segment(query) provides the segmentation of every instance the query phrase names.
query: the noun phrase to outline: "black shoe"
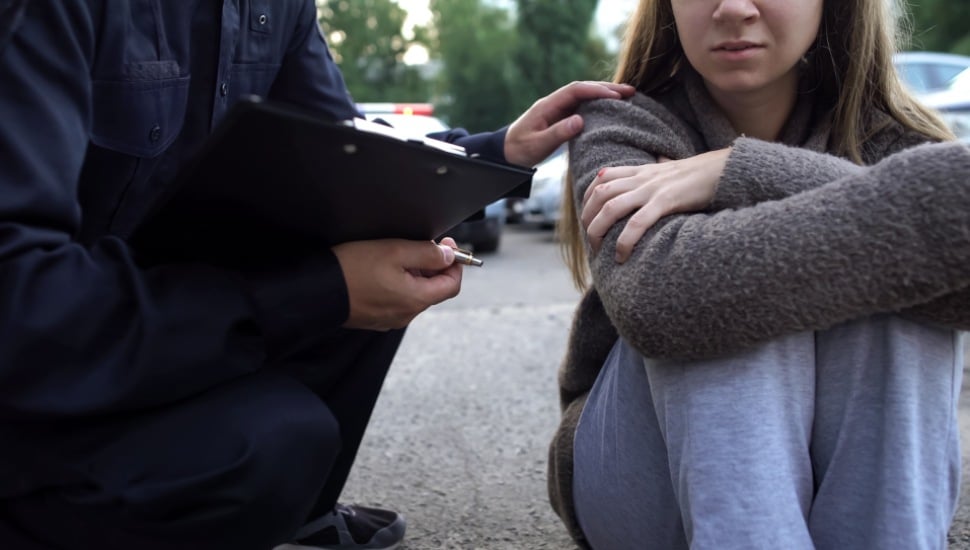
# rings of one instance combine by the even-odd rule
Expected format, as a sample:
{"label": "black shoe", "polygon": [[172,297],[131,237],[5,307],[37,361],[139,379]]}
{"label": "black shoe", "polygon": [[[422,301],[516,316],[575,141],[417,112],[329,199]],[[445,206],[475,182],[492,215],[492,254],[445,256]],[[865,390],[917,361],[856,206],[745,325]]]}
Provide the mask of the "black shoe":
{"label": "black shoe", "polygon": [[332,512],[307,524],[297,533],[295,541],[280,548],[287,548],[293,550],[303,549],[350,550],[393,550],[403,541],[406,525],[404,517],[393,511],[354,505],[343,505],[338,503]]}

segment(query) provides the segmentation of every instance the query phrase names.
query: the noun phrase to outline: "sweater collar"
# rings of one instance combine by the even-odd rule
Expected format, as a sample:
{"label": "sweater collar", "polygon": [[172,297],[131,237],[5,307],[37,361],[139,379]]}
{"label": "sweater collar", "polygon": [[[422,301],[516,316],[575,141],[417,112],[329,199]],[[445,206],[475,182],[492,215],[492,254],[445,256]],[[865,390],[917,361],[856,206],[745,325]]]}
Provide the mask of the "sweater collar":
{"label": "sweater collar", "polygon": [[[703,137],[708,150],[722,149],[730,146],[740,135],[734,128],[722,110],[715,104],[699,74],[690,67],[685,67],[682,79],[687,105],[690,111],[692,124]],[[828,116],[817,117],[815,111],[815,93],[811,90],[800,90],[795,106],[782,129],[779,141],[784,144],[819,151],[825,151],[829,135]]]}

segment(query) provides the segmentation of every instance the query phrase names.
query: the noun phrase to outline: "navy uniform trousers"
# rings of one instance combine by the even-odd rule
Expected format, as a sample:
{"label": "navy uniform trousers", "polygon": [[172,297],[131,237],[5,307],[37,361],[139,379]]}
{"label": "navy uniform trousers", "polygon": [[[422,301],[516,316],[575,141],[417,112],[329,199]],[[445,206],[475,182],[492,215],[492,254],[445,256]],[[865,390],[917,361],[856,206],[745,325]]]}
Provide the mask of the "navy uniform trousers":
{"label": "navy uniform trousers", "polygon": [[[24,466],[22,472],[47,486],[26,495],[0,501],[0,547],[4,550],[129,548],[135,550],[176,549],[243,549],[266,550],[286,540],[309,519],[331,511],[345,483],[389,366],[404,332],[344,331],[329,340],[325,356],[318,347],[305,362],[294,356],[284,368],[268,369],[160,408],[122,417],[111,417],[45,430],[23,442],[37,450],[38,461]],[[47,456],[69,457],[69,462],[45,463]]]}

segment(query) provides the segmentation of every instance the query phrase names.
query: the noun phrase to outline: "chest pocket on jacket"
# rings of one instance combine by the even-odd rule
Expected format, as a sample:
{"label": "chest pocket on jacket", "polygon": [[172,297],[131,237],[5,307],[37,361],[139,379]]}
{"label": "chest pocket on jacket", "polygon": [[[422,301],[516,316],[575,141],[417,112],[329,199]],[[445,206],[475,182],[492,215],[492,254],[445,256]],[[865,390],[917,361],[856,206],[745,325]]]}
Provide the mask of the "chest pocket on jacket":
{"label": "chest pocket on jacket", "polygon": [[232,62],[230,91],[228,99],[230,103],[248,95],[267,96],[280,69],[286,46],[284,39],[288,34],[285,30],[287,23],[287,6],[295,3],[274,2],[267,0],[252,0],[240,4],[242,23],[238,41]]}
{"label": "chest pocket on jacket", "polygon": [[81,230],[78,238],[84,243],[107,233],[126,235],[140,218],[145,215],[162,190],[152,188],[150,176],[164,166],[165,152],[179,136],[185,118],[190,78],[178,76],[178,65],[173,61],[137,63],[126,68],[125,80],[95,80],[93,84],[93,105],[91,127],[91,144],[82,174],[79,195],[83,213]]}
{"label": "chest pocket on jacket", "polygon": [[98,80],[94,81],[93,113],[91,139],[95,145],[137,157],[150,158],[156,157],[173,142],[180,132],[187,106],[189,77],[177,77],[178,67],[173,61],[139,63],[132,71],[139,76],[161,76],[161,78],[141,78],[129,80]]}

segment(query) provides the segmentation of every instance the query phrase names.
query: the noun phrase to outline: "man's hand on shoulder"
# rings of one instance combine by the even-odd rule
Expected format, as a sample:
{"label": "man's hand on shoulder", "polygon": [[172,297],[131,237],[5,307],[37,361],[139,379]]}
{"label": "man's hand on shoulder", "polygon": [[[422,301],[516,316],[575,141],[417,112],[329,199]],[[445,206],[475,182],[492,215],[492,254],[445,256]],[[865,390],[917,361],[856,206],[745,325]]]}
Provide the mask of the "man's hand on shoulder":
{"label": "man's hand on shoulder", "polygon": [[580,133],[583,127],[582,117],[574,113],[581,103],[588,100],[606,98],[619,99],[629,97],[636,91],[631,85],[601,82],[575,81],[538,100],[508,128],[504,146],[505,159],[510,163],[522,166],[534,166],[550,155],[559,146]]}

